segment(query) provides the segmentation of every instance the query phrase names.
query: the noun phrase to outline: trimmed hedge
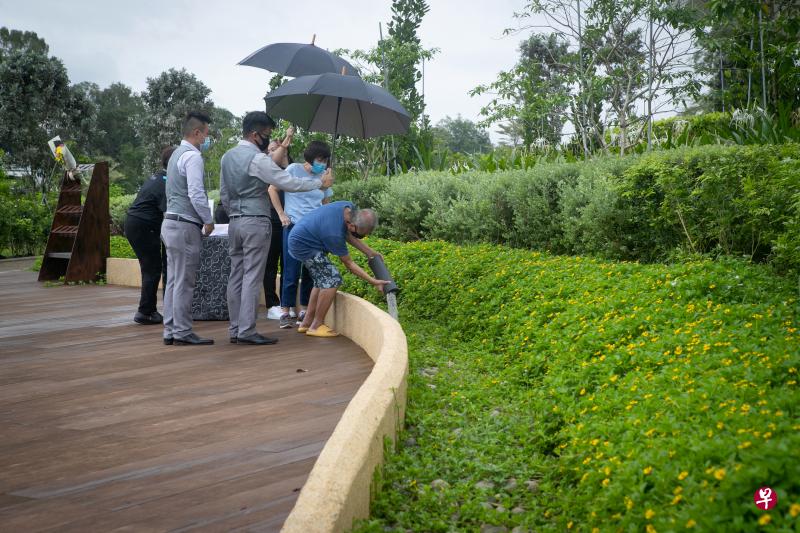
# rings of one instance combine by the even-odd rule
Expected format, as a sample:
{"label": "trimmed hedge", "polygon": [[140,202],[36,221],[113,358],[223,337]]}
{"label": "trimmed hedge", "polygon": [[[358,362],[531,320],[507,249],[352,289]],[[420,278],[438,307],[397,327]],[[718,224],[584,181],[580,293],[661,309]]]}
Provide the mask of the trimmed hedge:
{"label": "trimmed hedge", "polygon": [[411,173],[391,178],[382,177],[336,184],[336,197],[352,199],[361,207],[375,207],[381,216],[380,236],[402,240],[441,239],[456,243],[490,242],[566,254],[590,254],[612,259],[654,261],[665,259],[678,249],[712,254],[743,255],[755,261],[770,261],[783,270],[800,270],[800,163],[800,144],[769,146],[708,146],[671,150],[622,158],[612,157],[577,163],[537,165],[534,169],[490,173],[472,172],[456,175],[440,172]]}

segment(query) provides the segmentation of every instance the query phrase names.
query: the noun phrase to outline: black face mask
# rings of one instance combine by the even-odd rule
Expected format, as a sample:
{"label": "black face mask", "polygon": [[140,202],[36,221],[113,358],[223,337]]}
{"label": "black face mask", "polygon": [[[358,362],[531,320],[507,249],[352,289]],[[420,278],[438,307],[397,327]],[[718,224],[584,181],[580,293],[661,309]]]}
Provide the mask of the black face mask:
{"label": "black face mask", "polygon": [[265,151],[268,147],[270,143],[270,138],[268,137],[265,139],[261,134],[257,133],[257,137],[261,140],[261,142],[256,144],[260,151]]}

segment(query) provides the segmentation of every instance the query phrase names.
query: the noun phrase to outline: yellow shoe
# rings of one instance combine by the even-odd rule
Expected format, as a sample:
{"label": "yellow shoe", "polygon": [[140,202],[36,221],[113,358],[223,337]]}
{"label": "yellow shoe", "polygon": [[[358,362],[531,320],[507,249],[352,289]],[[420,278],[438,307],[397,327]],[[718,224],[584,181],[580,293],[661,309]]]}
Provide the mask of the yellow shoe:
{"label": "yellow shoe", "polygon": [[307,332],[309,328],[308,327],[298,326],[297,328],[297,332],[300,333],[305,333]]}
{"label": "yellow shoe", "polygon": [[305,334],[308,336],[321,337],[336,337],[340,334],[334,330],[323,324],[319,326],[316,330],[307,330]]}

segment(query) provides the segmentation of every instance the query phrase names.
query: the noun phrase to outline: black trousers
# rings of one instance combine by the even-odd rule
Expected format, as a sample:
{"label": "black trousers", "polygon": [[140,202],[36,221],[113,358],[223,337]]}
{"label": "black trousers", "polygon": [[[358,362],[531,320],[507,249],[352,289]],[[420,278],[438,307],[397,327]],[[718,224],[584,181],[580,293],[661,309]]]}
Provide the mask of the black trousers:
{"label": "black trousers", "polygon": [[280,298],[275,289],[277,275],[281,264],[281,272],[283,271],[281,259],[282,258],[283,236],[283,228],[281,224],[273,221],[270,245],[264,276],[263,283],[266,306],[267,308],[280,305]]}
{"label": "black trousers", "polygon": [[160,223],[155,223],[133,216],[128,215],[125,220],[124,231],[126,237],[130,243],[139,261],[142,281],[140,300],[138,310],[142,314],[150,314],[156,311],[158,285],[162,277],[166,286],[167,260],[166,251],[160,238]]}

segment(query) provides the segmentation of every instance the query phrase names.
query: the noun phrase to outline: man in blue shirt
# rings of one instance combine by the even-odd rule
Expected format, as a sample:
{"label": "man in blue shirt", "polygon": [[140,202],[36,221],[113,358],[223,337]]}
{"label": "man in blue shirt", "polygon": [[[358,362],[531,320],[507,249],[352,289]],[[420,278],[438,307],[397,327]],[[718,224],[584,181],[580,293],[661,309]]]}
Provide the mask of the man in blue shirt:
{"label": "man in blue shirt", "polygon": [[353,274],[375,286],[380,292],[388,282],[371,277],[349,257],[348,243],[363,253],[369,258],[380,255],[360,240],[372,232],[378,224],[377,214],[371,209],[358,210],[350,201],[338,201],[320,207],[303,217],[294,228],[289,237],[289,253],[297,259],[309,270],[314,284],[304,320],[298,328],[298,332],[317,337],[336,337],[338,333],[322,323],[342,282],[341,276],[336,268],[327,257],[328,252],[338,256],[342,262]]}

